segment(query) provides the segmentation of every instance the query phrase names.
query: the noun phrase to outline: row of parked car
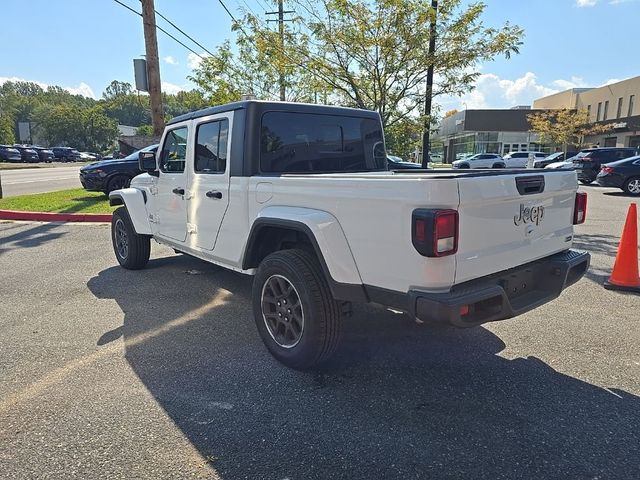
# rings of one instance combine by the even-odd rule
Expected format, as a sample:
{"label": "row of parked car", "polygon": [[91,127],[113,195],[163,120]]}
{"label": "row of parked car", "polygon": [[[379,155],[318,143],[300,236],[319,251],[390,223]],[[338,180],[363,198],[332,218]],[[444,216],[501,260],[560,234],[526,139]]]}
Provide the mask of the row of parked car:
{"label": "row of parked car", "polygon": [[12,146],[8,145],[0,145],[0,161],[9,162],[14,162],[33,163],[44,162],[49,163],[54,161],[69,162],[77,162],[94,161],[100,157],[98,154],[89,152],[82,152],[70,147],[57,147],[47,148],[39,146],[17,144]]}
{"label": "row of parked car", "polygon": [[630,195],[640,196],[640,152],[638,148],[630,147],[600,147],[598,148],[589,148],[577,151],[557,152],[549,155],[542,152],[511,152],[503,157],[494,153],[479,153],[463,159],[453,162],[452,166],[457,169],[472,168],[524,168],[528,166],[528,159],[530,154],[534,155],[533,167],[554,169],[559,168],[567,168],[576,170],[579,181],[586,185],[595,182],[603,186],[620,188]]}

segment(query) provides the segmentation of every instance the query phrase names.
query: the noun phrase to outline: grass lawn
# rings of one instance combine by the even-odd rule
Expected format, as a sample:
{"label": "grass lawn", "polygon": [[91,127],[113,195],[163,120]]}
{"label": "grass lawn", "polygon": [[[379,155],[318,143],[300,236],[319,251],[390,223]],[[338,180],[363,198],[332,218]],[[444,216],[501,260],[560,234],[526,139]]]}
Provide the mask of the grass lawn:
{"label": "grass lawn", "polygon": [[108,198],[103,193],[97,192],[88,192],[83,189],[72,189],[59,191],[19,196],[5,198],[0,200],[0,209],[10,210],[25,211],[67,213],[111,213],[117,207],[110,207]]}

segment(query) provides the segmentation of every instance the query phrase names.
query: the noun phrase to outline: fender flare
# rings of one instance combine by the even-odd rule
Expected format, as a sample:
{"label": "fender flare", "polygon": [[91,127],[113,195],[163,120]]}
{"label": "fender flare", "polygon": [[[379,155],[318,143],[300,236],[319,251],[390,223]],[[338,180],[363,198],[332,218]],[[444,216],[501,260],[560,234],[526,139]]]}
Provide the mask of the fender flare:
{"label": "fender flare", "polygon": [[138,189],[129,187],[124,189],[116,190],[109,194],[109,201],[111,206],[124,205],[126,208],[136,233],[149,235],[153,234],[148,217],[148,212],[146,206],[146,192]]}
{"label": "fender flare", "polygon": [[263,209],[257,216],[252,225],[243,254],[242,268],[246,269],[258,266],[252,264],[252,253],[261,230],[266,227],[274,227],[297,231],[305,234],[310,241],[320,262],[322,268],[329,283],[334,299],[367,302],[368,298],[354,258],[344,232],[337,219],[331,214],[325,211],[299,207],[282,207],[274,206]]}

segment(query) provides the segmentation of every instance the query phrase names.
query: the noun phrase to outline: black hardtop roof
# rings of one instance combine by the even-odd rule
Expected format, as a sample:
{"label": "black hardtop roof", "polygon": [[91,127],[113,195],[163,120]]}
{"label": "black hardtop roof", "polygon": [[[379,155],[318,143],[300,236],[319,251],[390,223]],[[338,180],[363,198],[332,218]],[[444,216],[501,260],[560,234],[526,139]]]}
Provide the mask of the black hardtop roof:
{"label": "black hardtop roof", "polygon": [[303,103],[251,100],[245,100],[222,105],[209,107],[178,116],[170,120],[167,125],[173,124],[210,115],[242,109],[254,110],[259,114],[269,111],[285,111],[299,113],[309,113],[354,116],[368,118],[379,119],[378,113],[374,111],[344,107],[336,106]]}

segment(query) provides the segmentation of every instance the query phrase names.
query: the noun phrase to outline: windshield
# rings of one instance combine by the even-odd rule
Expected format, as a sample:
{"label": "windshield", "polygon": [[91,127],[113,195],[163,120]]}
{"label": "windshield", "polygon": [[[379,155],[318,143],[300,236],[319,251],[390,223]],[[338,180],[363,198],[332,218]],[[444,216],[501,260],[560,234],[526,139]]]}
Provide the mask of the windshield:
{"label": "windshield", "polygon": [[131,161],[135,160],[136,162],[138,159],[140,151],[141,152],[146,152],[151,151],[155,152],[158,148],[158,144],[154,144],[156,145],[151,145],[140,150],[136,151],[122,159],[121,160],[127,161],[127,160]]}
{"label": "windshield", "polygon": [[563,154],[563,152],[556,152],[546,157],[547,160],[553,160],[558,158],[562,156]]}

